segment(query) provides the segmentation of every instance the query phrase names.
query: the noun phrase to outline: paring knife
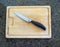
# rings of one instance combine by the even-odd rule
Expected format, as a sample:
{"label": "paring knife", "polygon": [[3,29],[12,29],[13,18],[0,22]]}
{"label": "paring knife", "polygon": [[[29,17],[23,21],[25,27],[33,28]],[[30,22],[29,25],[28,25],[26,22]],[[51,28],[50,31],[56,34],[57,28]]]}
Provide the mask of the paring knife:
{"label": "paring knife", "polygon": [[37,26],[38,27],[43,28],[41,29],[46,30],[46,27],[42,24],[36,21],[32,20],[29,18],[17,12],[14,12],[14,14],[25,21],[29,23],[31,23]]}

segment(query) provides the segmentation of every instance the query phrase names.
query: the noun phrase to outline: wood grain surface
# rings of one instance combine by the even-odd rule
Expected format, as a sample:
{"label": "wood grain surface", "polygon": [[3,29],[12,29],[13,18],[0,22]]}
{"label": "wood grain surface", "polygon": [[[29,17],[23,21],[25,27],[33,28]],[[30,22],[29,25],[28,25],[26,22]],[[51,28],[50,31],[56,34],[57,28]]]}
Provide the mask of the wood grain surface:
{"label": "wood grain surface", "polygon": [[[50,6],[9,6],[7,7],[6,18],[6,38],[51,38],[51,10]],[[37,21],[41,23],[46,27],[46,31],[42,30],[42,29],[37,27],[31,23],[28,23],[18,17],[14,14],[15,11],[20,13],[28,17],[33,20]]]}

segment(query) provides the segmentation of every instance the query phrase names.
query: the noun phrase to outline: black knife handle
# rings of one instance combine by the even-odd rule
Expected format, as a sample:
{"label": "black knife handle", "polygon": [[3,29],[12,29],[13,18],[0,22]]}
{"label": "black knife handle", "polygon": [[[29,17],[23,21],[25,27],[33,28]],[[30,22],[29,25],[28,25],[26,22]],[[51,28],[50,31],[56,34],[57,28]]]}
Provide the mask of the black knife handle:
{"label": "black knife handle", "polygon": [[31,23],[32,23],[38,27],[43,28],[41,29],[46,30],[46,27],[42,24],[38,22],[32,20]]}

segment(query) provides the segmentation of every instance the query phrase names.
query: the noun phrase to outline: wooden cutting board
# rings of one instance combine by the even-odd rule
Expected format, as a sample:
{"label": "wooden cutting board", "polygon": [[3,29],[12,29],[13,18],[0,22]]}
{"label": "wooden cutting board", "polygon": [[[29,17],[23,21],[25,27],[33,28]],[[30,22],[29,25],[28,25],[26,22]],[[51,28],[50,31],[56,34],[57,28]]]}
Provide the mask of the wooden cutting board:
{"label": "wooden cutting board", "polygon": [[[51,38],[51,10],[50,6],[9,6],[7,7],[6,18],[6,38]],[[28,23],[24,21],[18,17],[14,14],[15,11],[20,13],[32,19],[33,20],[37,21],[43,24],[46,28],[46,30],[45,31],[38,27],[37,27],[31,23]]]}

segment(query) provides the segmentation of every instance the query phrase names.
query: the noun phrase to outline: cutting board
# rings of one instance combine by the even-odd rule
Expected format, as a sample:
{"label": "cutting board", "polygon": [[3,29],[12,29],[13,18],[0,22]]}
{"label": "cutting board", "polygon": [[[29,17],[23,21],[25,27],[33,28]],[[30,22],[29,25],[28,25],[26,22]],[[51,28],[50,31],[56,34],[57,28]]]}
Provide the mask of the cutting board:
{"label": "cutting board", "polygon": [[[8,6],[6,10],[7,10],[6,15],[6,38],[51,38],[51,7],[49,6]],[[36,26],[31,23],[28,23],[23,20],[15,15],[14,13],[15,11],[20,13],[28,17],[33,20],[38,21],[38,22],[43,24],[46,28],[46,30],[42,30],[42,29]]]}

